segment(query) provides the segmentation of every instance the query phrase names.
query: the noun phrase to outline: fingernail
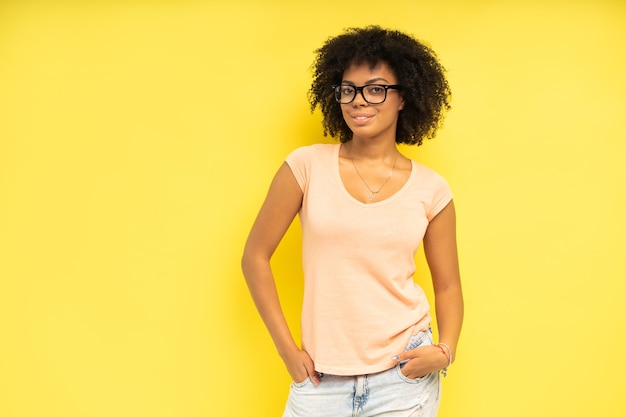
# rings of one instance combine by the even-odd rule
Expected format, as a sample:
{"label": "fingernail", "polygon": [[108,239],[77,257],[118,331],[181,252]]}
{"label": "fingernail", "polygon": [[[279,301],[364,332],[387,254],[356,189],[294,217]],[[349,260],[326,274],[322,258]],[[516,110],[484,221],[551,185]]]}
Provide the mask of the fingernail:
{"label": "fingernail", "polygon": [[399,355],[396,355],[392,357],[392,360],[397,361],[399,360]]}

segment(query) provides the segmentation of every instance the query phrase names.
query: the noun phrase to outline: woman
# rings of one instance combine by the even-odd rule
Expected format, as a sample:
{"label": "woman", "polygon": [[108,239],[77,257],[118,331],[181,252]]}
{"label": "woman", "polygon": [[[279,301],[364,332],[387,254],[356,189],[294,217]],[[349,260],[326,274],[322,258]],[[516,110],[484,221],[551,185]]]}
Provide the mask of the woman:
{"label": "woman", "polygon": [[[317,52],[313,84],[309,95],[312,111],[319,105],[323,115],[324,134],[339,138],[339,144],[319,144],[300,148],[291,153],[276,174],[247,241],[241,265],[255,304],[293,381],[284,416],[435,416],[440,402],[440,377],[454,360],[463,317],[463,303],[456,245],[455,211],[449,186],[437,173],[399,154],[396,143],[421,145],[423,139],[433,137],[449,104],[450,89],[434,52],[406,34],[373,26],[351,29],[327,41]],[[295,343],[281,309],[269,260],[297,213],[300,217],[303,237],[303,263],[305,280],[301,348]],[[439,343],[433,344],[430,309],[423,291],[413,280],[415,253],[422,241],[434,287]]]}

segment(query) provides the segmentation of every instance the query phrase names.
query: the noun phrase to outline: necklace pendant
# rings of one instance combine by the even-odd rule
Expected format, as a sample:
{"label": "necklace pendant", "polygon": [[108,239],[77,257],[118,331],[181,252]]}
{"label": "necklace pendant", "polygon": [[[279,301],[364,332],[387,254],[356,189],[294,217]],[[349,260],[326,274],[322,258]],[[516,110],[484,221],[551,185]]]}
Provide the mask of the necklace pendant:
{"label": "necklace pendant", "polygon": [[369,200],[371,201],[374,200],[375,196],[374,194],[370,194],[369,196]]}

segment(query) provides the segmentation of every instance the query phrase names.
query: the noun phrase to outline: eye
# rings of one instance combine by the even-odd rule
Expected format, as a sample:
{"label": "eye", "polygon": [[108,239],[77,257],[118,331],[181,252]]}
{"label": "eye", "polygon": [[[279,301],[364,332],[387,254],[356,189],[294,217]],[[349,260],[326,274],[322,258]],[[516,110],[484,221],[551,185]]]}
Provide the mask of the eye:
{"label": "eye", "polygon": [[342,95],[350,95],[354,94],[354,87],[350,86],[341,86],[341,90],[340,90]]}
{"label": "eye", "polygon": [[368,90],[370,94],[374,95],[378,95],[383,94],[385,90],[383,86],[375,85],[371,85],[373,86],[368,86]]}

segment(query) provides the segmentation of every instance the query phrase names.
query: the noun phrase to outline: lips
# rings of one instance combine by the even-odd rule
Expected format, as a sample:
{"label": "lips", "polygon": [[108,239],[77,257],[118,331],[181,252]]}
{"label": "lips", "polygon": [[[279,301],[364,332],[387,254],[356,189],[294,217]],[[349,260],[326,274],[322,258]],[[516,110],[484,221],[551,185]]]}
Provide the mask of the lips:
{"label": "lips", "polygon": [[373,116],[374,115],[366,114],[352,114],[351,117],[356,124],[359,125],[363,125],[367,123]]}

